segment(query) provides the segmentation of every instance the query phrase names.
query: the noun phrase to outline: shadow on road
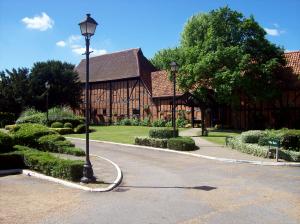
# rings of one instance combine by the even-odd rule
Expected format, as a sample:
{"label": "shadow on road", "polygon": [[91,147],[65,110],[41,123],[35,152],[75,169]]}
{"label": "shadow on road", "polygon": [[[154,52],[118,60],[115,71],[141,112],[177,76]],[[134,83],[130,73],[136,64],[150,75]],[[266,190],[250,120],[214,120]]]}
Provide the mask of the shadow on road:
{"label": "shadow on road", "polygon": [[141,188],[146,189],[144,188],[153,189],[181,189],[194,190],[198,190],[209,191],[217,189],[216,187],[208,186],[198,186],[192,187],[174,186],[137,186],[124,185],[120,186],[113,191],[118,192],[124,192],[130,190],[130,188]]}

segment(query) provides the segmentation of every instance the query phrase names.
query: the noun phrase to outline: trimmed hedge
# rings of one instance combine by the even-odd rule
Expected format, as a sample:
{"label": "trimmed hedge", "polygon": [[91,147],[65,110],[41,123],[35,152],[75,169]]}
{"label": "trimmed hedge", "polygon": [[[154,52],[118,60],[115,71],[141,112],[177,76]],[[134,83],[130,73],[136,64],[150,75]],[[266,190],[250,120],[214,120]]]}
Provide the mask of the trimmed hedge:
{"label": "trimmed hedge", "polygon": [[182,151],[189,151],[196,150],[197,148],[195,144],[195,142],[192,138],[188,137],[178,137],[176,138],[172,138],[168,139],[168,148],[171,149]]}
{"label": "trimmed hedge", "polygon": [[64,126],[64,124],[60,122],[56,121],[57,122],[53,122],[51,125],[51,128],[63,128]]}
{"label": "trimmed hedge", "polygon": [[11,154],[15,155],[19,155],[23,156],[25,166],[31,169],[42,173],[46,175],[60,178],[73,181],[79,181],[82,176],[84,161],[76,160],[67,160],[56,157],[50,154],[45,152],[41,152],[37,150],[23,146],[15,146],[16,151]]}
{"label": "trimmed hedge", "polygon": [[40,112],[36,112],[35,114],[28,115],[28,116],[26,115],[22,116],[22,115],[17,119],[16,124],[32,123],[43,124],[47,124],[47,119],[45,113]]}
{"label": "trimmed hedge", "polygon": [[235,149],[242,152],[256,156],[262,157],[266,157],[268,149],[268,147],[260,146],[256,144],[245,143],[243,142],[241,137],[239,136],[237,137],[229,138],[228,141],[228,145],[233,149]]}
{"label": "trimmed hedge", "polygon": [[167,148],[167,144],[168,140],[166,139],[161,139],[145,137],[135,137],[135,145],[141,145],[154,147],[163,148]]}
{"label": "trimmed hedge", "polygon": [[264,136],[265,135],[264,131],[258,130],[250,130],[252,131],[247,131],[242,133],[241,136],[242,141],[245,143],[258,143],[260,138]]}
{"label": "trimmed hedge", "polygon": [[22,124],[17,126],[20,127],[16,130],[12,130],[14,142],[15,144],[31,146],[32,147],[37,147],[37,141],[40,137],[51,134],[55,134],[55,132],[47,127],[39,124],[32,124],[26,123],[28,124]]}
{"label": "trimmed hedge", "polygon": [[52,134],[54,135],[47,135],[42,137],[38,139],[38,143],[39,145],[38,149],[43,151],[56,152],[58,153],[69,154],[77,156],[84,156],[85,154],[85,152],[79,148],[74,147],[74,144],[64,138],[64,137],[57,134]]}
{"label": "trimmed hedge", "polygon": [[13,141],[11,137],[7,134],[1,131],[0,132],[0,153],[7,152],[11,151],[13,146]]}
{"label": "trimmed hedge", "polygon": [[[155,138],[164,139],[172,138],[174,137],[173,134],[173,129],[167,128],[154,128],[149,130],[149,135],[151,138]],[[176,137],[178,137],[178,129],[176,129],[175,136]]]}
{"label": "trimmed hedge", "polygon": [[62,135],[70,134],[74,133],[72,128],[50,128],[50,130],[54,131]]}
{"label": "trimmed hedge", "polygon": [[63,127],[66,128],[73,128],[73,127],[72,123],[68,122],[66,122]]}
{"label": "trimmed hedge", "polygon": [[7,125],[5,126],[5,130],[11,131],[9,132],[15,131],[20,127],[15,124],[12,125]]}
{"label": "trimmed hedge", "polygon": [[74,130],[74,132],[80,134],[81,133],[85,133],[85,124],[79,124]]}
{"label": "trimmed hedge", "polygon": [[281,158],[287,161],[300,162],[300,152],[291,151],[287,150],[279,150],[279,158]]}

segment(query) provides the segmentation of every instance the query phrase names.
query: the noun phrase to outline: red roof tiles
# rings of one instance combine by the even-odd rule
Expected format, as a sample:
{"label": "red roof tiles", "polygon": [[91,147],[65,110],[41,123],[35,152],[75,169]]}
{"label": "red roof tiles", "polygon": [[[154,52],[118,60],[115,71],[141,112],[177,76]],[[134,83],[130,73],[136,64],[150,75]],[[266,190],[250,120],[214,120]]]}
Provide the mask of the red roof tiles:
{"label": "red roof tiles", "polygon": [[290,67],[292,70],[294,74],[299,75],[300,75],[300,51],[294,51],[292,52],[288,52],[284,53],[284,55],[286,59],[287,64],[286,67]]}

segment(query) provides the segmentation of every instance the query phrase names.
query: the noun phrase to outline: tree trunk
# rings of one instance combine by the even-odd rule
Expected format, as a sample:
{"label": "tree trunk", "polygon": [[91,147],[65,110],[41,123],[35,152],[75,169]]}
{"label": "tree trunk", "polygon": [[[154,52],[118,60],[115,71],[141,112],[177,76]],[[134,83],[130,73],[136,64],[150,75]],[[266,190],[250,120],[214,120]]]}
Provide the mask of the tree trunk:
{"label": "tree trunk", "polygon": [[206,135],[206,131],[205,120],[205,108],[201,107],[200,106],[201,114],[201,135],[204,136]]}

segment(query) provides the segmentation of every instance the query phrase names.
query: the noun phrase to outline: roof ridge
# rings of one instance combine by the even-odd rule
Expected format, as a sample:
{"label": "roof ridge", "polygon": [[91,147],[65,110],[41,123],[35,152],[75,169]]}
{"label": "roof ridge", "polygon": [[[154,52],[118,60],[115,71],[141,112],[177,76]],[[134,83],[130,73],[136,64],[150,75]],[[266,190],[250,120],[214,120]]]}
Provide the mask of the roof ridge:
{"label": "roof ridge", "polygon": [[95,56],[91,56],[91,58],[101,57],[102,56],[106,56],[118,53],[126,52],[136,50],[138,51],[142,48],[129,48],[131,49],[127,49],[113,52],[109,53],[107,53],[100,55]]}
{"label": "roof ridge", "polygon": [[292,50],[294,51],[290,51],[284,52],[284,54],[295,53],[300,53],[300,50]]}

